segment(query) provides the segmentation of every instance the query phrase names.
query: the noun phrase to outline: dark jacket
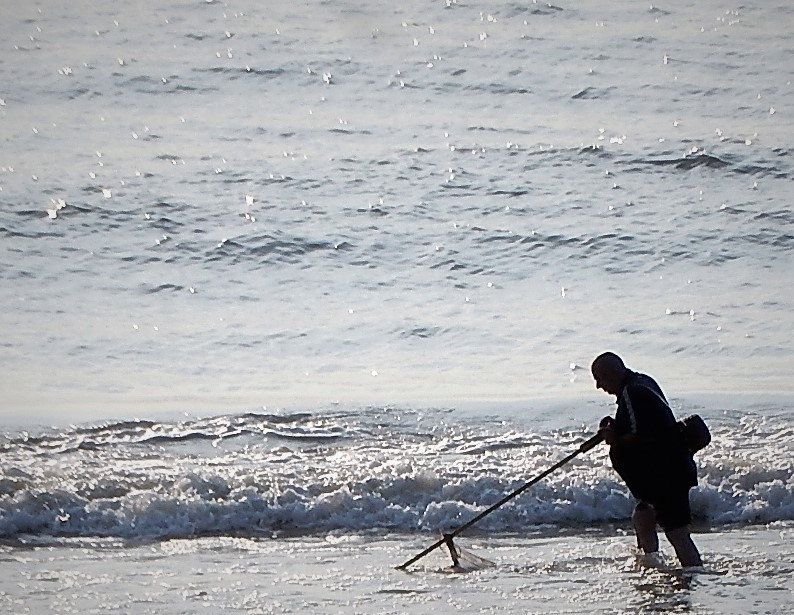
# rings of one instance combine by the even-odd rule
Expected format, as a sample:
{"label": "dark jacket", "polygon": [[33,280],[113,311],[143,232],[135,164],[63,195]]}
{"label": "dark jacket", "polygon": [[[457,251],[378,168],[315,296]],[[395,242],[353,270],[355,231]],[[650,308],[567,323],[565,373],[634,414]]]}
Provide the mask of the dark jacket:
{"label": "dark jacket", "polygon": [[615,418],[614,429],[619,436],[634,434],[634,442],[615,444],[610,448],[610,457],[613,466],[636,498],[652,503],[672,492],[688,489],[697,484],[696,467],[680,432],[679,426],[658,384],[650,376],[630,371],[617,400],[617,410]]}

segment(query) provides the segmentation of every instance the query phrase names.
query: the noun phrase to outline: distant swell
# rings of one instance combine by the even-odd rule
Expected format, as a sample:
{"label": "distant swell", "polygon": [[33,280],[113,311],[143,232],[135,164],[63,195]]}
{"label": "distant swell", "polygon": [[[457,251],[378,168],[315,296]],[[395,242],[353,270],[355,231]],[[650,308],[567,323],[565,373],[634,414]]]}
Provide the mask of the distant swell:
{"label": "distant swell", "polygon": [[684,170],[689,170],[701,167],[718,169],[730,166],[730,163],[712,155],[706,154],[698,154],[675,159],[660,159],[643,161],[644,163],[659,166],[670,166]]}
{"label": "distant swell", "polygon": [[750,163],[738,164],[711,154],[699,153],[677,158],[641,159],[632,160],[629,164],[645,166],[667,167],[687,171],[701,168],[719,170],[723,169],[740,174],[785,179],[789,177],[789,173],[782,169],[772,161],[761,161]]}

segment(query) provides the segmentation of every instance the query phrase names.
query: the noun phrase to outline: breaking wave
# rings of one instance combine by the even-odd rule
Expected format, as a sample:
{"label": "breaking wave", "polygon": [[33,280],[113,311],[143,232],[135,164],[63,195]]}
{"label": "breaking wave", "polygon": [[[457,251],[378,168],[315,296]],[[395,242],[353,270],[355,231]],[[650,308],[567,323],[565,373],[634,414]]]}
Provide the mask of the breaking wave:
{"label": "breaking wave", "polygon": [[[11,538],[23,535],[120,537],[130,539],[153,539],[221,534],[241,535],[349,531],[437,531],[455,528],[573,451],[589,434],[583,430],[526,431],[489,422],[450,426],[447,411],[371,409],[360,414],[345,413],[245,414],[180,422],[126,421],[33,434],[6,435],[0,443],[4,461],[0,485],[0,536]],[[698,455],[700,484],[692,493],[693,512],[698,523],[713,526],[794,520],[794,481],[792,477],[791,428],[785,421],[747,414],[729,424],[715,422],[713,444]],[[626,521],[634,503],[608,464],[604,448],[580,456],[477,524],[478,531],[519,532],[536,525],[567,527]]]}

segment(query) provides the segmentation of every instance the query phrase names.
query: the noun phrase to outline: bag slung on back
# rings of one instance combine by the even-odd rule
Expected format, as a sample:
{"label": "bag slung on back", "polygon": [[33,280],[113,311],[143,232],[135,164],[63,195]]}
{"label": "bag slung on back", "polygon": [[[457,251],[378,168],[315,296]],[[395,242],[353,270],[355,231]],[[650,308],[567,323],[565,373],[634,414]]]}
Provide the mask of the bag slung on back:
{"label": "bag slung on back", "polygon": [[697,452],[706,446],[711,442],[711,435],[707,426],[701,417],[695,414],[686,417],[678,421],[681,431],[687,446],[692,454]]}

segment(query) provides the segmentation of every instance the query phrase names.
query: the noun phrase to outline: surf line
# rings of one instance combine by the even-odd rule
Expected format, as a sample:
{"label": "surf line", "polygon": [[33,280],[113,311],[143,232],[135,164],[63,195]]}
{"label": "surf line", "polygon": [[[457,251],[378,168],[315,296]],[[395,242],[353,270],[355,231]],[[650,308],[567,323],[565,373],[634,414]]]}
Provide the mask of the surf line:
{"label": "surf line", "polygon": [[447,546],[455,568],[459,567],[459,551],[454,544],[453,538],[457,536],[509,501],[516,497],[579,455],[592,449],[604,440],[602,433],[597,433],[579,446],[579,448],[569,454],[552,466],[471,519],[467,522],[450,533],[443,534],[442,538],[396,568],[400,570],[404,570],[434,550],[443,545]]}

